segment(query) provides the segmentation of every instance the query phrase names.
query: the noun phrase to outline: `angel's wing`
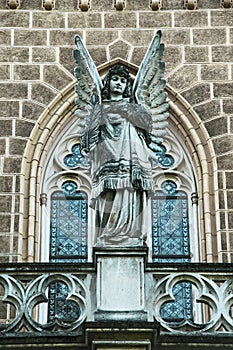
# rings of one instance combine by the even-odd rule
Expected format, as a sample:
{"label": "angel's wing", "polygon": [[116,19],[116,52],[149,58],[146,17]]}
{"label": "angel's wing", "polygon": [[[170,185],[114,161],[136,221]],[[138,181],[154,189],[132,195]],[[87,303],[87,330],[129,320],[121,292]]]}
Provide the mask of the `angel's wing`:
{"label": "angel's wing", "polygon": [[74,75],[77,79],[77,82],[75,86],[75,90],[77,94],[76,102],[77,108],[75,114],[79,116],[79,121],[80,133],[84,133],[85,129],[88,127],[90,120],[91,112],[95,104],[99,103],[101,98],[101,93],[102,83],[99,75],[95,65],[89,53],[85,47],[82,40],[80,36],[76,35],[75,38],[75,43],[77,48],[73,51],[74,58],[76,63],[76,66],[74,70]]}
{"label": "angel's wing", "polygon": [[154,143],[161,143],[166,132],[166,128],[168,124],[167,119],[169,115],[168,111],[168,103],[166,102],[167,94],[164,90],[166,83],[164,76],[165,64],[162,60],[163,56],[164,46],[161,42],[161,31],[157,31],[139,68],[133,87],[133,92],[137,103],[139,103],[147,107],[152,115],[153,122],[152,141]]}

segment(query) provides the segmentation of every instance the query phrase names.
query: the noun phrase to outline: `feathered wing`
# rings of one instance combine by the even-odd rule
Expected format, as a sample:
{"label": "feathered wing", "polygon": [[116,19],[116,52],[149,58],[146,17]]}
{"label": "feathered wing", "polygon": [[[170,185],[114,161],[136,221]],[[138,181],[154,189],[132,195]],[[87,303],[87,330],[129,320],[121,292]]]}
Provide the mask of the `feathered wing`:
{"label": "feathered wing", "polygon": [[78,81],[75,86],[75,90],[77,94],[77,97],[75,101],[77,106],[77,109],[75,113],[79,118],[79,132],[84,133],[88,129],[90,122],[92,111],[95,105],[100,102],[101,97],[101,93],[102,83],[96,67],[89,53],[85,47],[82,40],[80,36],[76,35],[75,38],[76,49],[73,52],[74,57],[76,64],[74,71],[74,75]]}
{"label": "feathered wing", "polygon": [[[169,115],[168,110],[168,103],[166,102],[167,94],[164,89],[165,89],[166,82],[164,78],[165,64],[162,60],[163,58],[164,46],[161,42],[161,31],[157,31],[153,39],[141,64],[133,86],[133,92],[137,103],[144,105],[151,112],[153,123],[153,127],[151,137],[152,143],[156,149],[156,144],[161,143],[166,132],[166,128],[168,124],[167,119]],[[151,145],[153,149],[153,145]]]}

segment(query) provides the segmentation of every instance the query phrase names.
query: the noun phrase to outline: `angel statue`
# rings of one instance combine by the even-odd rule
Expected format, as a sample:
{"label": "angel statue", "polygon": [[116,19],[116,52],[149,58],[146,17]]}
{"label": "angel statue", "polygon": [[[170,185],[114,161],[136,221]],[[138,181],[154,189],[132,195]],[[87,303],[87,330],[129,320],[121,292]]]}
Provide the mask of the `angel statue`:
{"label": "angel statue", "polygon": [[81,139],[81,153],[89,158],[91,165],[92,187],[91,206],[95,211],[96,238],[95,242],[96,246],[138,246],[146,244],[149,219],[149,199],[153,191],[152,164],[158,146],[166,132],[168,113],[167,94],[164,90],[166,82],[163,77],[165,65],[162,61],[164,46],[161,42],[161,33],[159,30],[155,36],[140,67],[132,88],[128,69],[122,65],[114,65],[110,69],[102,83],[94,63],[79,36],[75,37],[77,49],[73,53],[77,65],[75,69],[77,99],[76,100],[77,108],[76,113],[79,118]]}

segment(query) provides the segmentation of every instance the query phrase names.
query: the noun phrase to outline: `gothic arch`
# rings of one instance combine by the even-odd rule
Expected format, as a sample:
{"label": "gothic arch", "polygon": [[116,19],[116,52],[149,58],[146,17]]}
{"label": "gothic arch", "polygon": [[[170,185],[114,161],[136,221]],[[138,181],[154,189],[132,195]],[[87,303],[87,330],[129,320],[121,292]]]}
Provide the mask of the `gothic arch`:
{"label": "gothic arch", "polygon": [[[74,117],[75,103],[74,81],[51,102],[47,109],[43,112],[33,130],[24,153],[22,164],[21,189],[22,196],[21,205],[21,211],[22,215],[20,223],[22,242],[22,255],[24,261],[38,261],[39,259],[40,203],[41,185],[44,168],[48,162],[48,158],[51,149],[55,148],[57,140],[61,138],[76,121],[76,117]],[[213,235],[215,231],[215,225],[214,214],[215,210],[214,203],[214,177],[216,173],[216,168],[215,157],[212,145],[208,138],[208,135],[198,116],[187,102],[182,99],[171,87],[167,86],[170,110],[170,122],[172,127],[184,143],[192,160],[194,168],[196,169],[196,175],[199,198],[199,206],[201,242],[203,261],[214,261],[215,243]],[[127,65],[133,78],[138,68],[120,59],[117,59],[98,68],[101,78],[114,63],[122,63]]]}

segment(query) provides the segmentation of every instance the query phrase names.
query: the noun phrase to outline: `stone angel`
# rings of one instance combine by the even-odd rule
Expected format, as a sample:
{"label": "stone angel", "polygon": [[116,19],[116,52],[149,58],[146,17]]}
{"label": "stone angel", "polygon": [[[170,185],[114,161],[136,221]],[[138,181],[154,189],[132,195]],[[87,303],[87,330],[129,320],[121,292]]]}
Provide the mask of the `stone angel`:
{"label": "stone angel", "polygon": [[96,233],[95,242],[96,246],[140,246],[146,244],[148,227],[149,199],[153,192],[152,163],[155,158],[155,153],[166,132],[168,113],[167,93],[164,91],[166,82],[164,76],[165,65],[162,61],[164,46],[161,42],[161,31],[158,30],[142,62],[132,88],[130,75],[126,65],[115,65],[110,68],[102,84],[98,72],[92,59],[79,36],[75,37],[77,49],[73,51],[76,65],[74,72],[77,82],[75,88],[77,95],[76,103],[77,107],[76,113],[79,121],[79,131],[81,135],[81,153],[89,159],[91,164],[92,187],[91,206],[95,211],[95,223]]}

